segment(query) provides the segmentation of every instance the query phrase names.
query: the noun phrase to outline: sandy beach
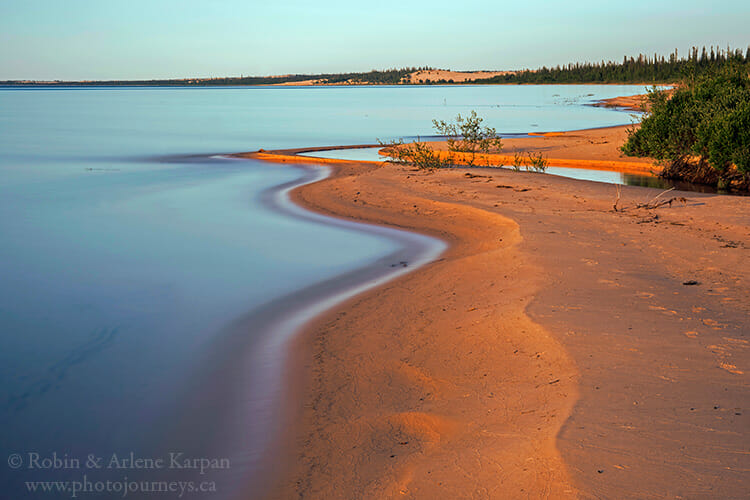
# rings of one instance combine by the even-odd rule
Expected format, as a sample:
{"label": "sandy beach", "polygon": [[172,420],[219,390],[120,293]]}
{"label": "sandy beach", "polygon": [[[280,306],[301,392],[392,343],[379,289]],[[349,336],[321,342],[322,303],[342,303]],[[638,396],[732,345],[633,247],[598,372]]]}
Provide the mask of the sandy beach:
{"label": "sandy beach", "polygon": [[[493,169],[447,169],[431,173],[387,163],[300,159],[286,151],[246,154],[269,161],[328,164],[334,171],[328,179],[296,189],[292,198],[303,207],[332,216],[407,229],[443,239],[450,247],[439,260],[338,306],[313,322],[295,343],[292,383],[292,421],[274,498],[745,498],[750,470],[748,404],[750,281],[750,198],[671,191],[667,196],[685,198],[656,209],[636,208],[661,192],[647,188],[623,186],[615,212],[616,186],[540,174]],[[622,128],[519,139],[546,149],[549,158],[596,161],[621,161],[616,142],[595,139],[625,133]],[[530,146],[507,140],[506,151]]]}

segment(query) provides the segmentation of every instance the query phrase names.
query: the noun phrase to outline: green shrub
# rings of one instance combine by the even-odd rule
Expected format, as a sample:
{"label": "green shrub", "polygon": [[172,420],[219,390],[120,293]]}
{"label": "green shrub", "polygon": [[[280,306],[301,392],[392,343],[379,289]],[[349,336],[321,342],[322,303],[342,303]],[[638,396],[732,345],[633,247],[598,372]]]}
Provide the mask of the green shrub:
{"label": "green shrub", "polygon": [[536,154],[529,152],[528,155],[528,159],[527,170],[531,169],[532,170],[538,172],[542,172],[546,171],[548,164],[546,157],[540,152]]}
{"label": "green shrub", "polygon": [[433,120],[433,128],[441,135],[446,136],[449,151],[455,152],[470,153],[467,166],[473,166],[477,153],[486,154],[492,151],[499,152],[502,148],[502,143],[494,128],[481,125],[483,120],[473,109],[468,117],[463,117],[459,113],[454,122],[449,122]]}
{"label": "green shrub", "polygon": [[548,160],[541,152],[535,153],[527,151],[525,156],[518,152],[514,153],[514,157],[511,166],[514,171],[521,171],[522,166],[526,171],[545,172],[548,165]]}
{"label": "green shrub", "polygon": [[440,154],[435,152],[427,143],[420,142],[418,137],[417,141],[410,143],[404,143],[402,139],[398,141],[390,141],[388,144],[378,140],[379,144],[384,147],[387,154],[390,160],[396,163],[403,164],[411,164],[420,169],[430,170],[452,166],[452,158],[450,154],[445,158],[441,158]]}
{"label": "green shrub", "polygon": [[647,156],[676,165],[686,165],[695,164],[697,168],[708,165],[715,171],[714,175],[719,179],[736,174],[734,167],[742,175],[750,175],[750,77],[742,66],[728,66],[717,72],[703,75],[676,88],[672,93],[654,88],[649,91],[648,100],[651,109],[641,122],[640,128],[630,129],[627,142],[620,149],[629,156]]}
{"label": "green shrub", "polygon": [[520,153],[516,152],[515,154],[514,152],[514,157],[512,165],[513,170],[516,171],[520,171],[522,166],[526,163],[523,157]]}

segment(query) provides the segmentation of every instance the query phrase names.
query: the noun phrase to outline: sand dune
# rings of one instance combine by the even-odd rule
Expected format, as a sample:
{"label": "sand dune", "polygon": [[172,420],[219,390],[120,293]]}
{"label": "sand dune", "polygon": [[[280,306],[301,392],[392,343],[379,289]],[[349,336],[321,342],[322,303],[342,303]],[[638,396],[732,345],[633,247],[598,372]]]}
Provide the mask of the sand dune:
{"label": "sand dune", "polygon": [[516,73],[512,71],[461,71],[439,70],[420,70],[410,74],[408,82],[414,84],[436,82],[443,80],[447,82],[463,83],[481,79],[491,78],[495,76]]}

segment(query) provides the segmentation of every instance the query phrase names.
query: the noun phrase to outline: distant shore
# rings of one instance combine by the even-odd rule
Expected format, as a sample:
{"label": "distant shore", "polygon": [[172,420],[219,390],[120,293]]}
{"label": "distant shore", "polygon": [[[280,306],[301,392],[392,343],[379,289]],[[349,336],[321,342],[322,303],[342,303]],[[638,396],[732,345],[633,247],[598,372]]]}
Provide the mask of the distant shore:
{"label": "distant shore", "polygon": [[287,80],[270,77],[257,78],[258,82],[243,82],[241,78],[182,79],[176,80],[123,80],[101,81],[51,81],[17,80],[0,81],[0,87],[40,88],[73,87],[90,88],[108,87],[119,88],[142,87],[195,87],[199,88],[212,87],[334,87],[401,86],[406,87],[417,86],[464,85],[537,85],[541,86],[554,85],[636,85],[651,86],[655,83],[631,82],[528,82],[521,83],[511,82],[488,83],[473,79],[472,75],[502,75],[515,73],[511,71],[459,72],[435,71],[431,75],[436,79],[422,78],[411,74],[405,82],[385,82],[381,83],[346,79],[329,83],[323,79],[312,77],[300,80]]}
{"label": "distant shore", "polygon": [[60,87],[103,88],[172,87],[193,87],[197,88],[224,87],[342,87],[396,86],[410,87],[450,85],[488,85],[509,86],[528,85],[542,86],[565,85],[600,85],[604,86],[619,85],[654,85],[653,83],[627,82],[591,82],[569,83],[565,82],[555,83],[478,83],[471,81],[449,82],[433,81],[421,83],[375,83],[353,82],[321,83],[312,79],[308,80],[273,83],[213,83],[209,81],[180,82],[168,81],[161,82],[157,81],[107,81],[97,82],[59,81],[10,81],[0,82],[0,87],[37,88],[55,88]]}
{"label": "distant shore", "polygon": [[[330,178],[294,190],[293,200],[319,213],[416,231],[443,239],[451,246],[442,259],[334,308],[313,322],[299,338],[294,356],[305,377],[292,380],[300,395],[289,449],[274,498],[342,498],[549,497],[664,498],[700,496],[739,498],[747,491],[747,425],[749,350],[744,332],[750,299],[750,270],[746,265],[750,243],[749,198],[674,192],[668,194],[686,200],[655,210],[636,207],[660,194],[658,190],[602,184],[531,173],[481,169],[451,169],[428,173],[388,163],[301,158],[288,151],[243,154],[267,161],[326,164],[334,170]],[[559,134],[506,142],[507,151],[535,143],[552,157],[604,161],[607,155],[618,155],[616,141],[598,141],[590,134],[623,134],[622,129],[569,132],[577,147],[564,146]]]}

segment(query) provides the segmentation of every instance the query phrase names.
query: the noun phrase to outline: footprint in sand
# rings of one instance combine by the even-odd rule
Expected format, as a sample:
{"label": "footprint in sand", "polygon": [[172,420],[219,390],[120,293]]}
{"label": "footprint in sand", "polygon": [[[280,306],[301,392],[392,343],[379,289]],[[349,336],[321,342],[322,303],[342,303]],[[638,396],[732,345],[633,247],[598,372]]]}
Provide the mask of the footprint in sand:
{"label": "footprint in sand", "polygon": [[729,362],[733,352],[732,351],[737,348],[743,349],[748,347],[748,342],[742,339],[737,339],[729,337],[724,337],[724,339],[727,343],[706,346],[717,358],[718,366],[722,369],[728,372],[737,375],[745,374],[743,370],[737,368],[735,364]]}
{"label": "footprint in sand", "polygon": [[649,305],[649,309],[655,311],[659,311],[665,314],[670,315],[675,315],[679,314],[676,311],[667,309],[667,308],[660,306],[655,306],[651,305],[650,307]]}
{"label": "footprint in sand", "polygon": [[731,344],[733,344],[738,347],[745,348],[746,348],[750,345],[750,341],[742,339],[740,339],[729,337],[723,337],[723,339]]}
{"label": "footprint in sand", "polygon": [[740,375],[744,374],[744,372],[738,369],[737,369],[736,365],[731,364],[723,362],[720,362],[719,365],[721,368],[733,374]]}
{"label": "footprint in sand", "polygon": [[712,328],[716,330],[720,330],[726,328],[726,325],[718,322],[712,319],[703,319],[702,322],[703,324]]}
{"label": "footprint in sand", "polygon": [[611,280],[604,279],[600,279],[596,281],[599,283],[604,284],[614,287],[620,287],[621,285],[615,281]]}

